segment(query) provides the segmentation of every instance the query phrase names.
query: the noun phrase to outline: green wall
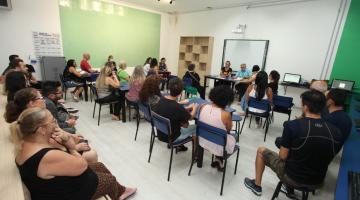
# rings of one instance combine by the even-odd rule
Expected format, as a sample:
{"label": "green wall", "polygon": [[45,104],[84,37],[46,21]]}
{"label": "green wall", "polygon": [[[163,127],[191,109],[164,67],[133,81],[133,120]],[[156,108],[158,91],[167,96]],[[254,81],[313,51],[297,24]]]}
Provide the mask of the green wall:
{"label": "green wall", "polygon": [[[67,59],[73,58],[77,60],[78,64],[82,58],[82,52],[89,52],[91,56],[90,64],[94,67],[101,67],[107,59],[108,55],[112,54],[117,63],[121,60],[125,60],[130,67],[138,64],[142,65],[147,56],[159,58],[160,40],[160,30],[161,18],[160,14],[156,14],[122,6],[102,2],[100,12],[90,10],[92,1],[88,1],[88,10],[79,9],[81,5],[79,0],[71,0],[71,6],[67,7],[59,6],[62,38],[64,54]],[[110,6],[114,12],[113,14],[106,14]]]}
{"label": "green wall", "polygon": [[333,78],[341,79],[352,80],[356,82],[355,89],[356,92],[360,92],[360,0],[352,0],[347,17],[342,35],[338,49],[330,79],[335,79]]}

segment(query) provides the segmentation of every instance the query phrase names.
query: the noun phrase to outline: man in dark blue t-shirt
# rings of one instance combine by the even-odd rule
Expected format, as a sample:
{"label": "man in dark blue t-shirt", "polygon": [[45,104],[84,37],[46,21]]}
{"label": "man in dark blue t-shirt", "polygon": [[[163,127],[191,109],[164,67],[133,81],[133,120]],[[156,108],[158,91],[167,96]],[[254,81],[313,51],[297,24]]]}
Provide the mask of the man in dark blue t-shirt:
{"label": "man in dark blue t-shirt", "polygon": [[349,117],[347,113],[343,110],[347,96],[347,91],[339,89],[331,89],[327,94],[326,96],[329,113],[325,115],[322,114],[322,118],[326,121],[332,124],[338,128],[341,132],[344,138],[344,142],[347,139],[351,132],[352,124],[351,118]]}
{"label": "man in dark blue t-shirt", "polygon": [[302,102],[302,110],[304,114],[304,118],[289,121],[284,123],[284,128],[280,146],[279,154],[264,147],[258,148],[255,164],[256,166],[256,175],[255,179],[245,178],[244,185],[256,194],[260,196],[262,192],[261,183],[263,173],[266,166],[270,167],[277,175],[283,183],[296,187],[307,185],[316,188],[322,184],[326,174],[328,166],[332,159],[340,150],[343,144],[343,137],[339,130],[333,125],[322,119],[320,113],[325,105],[326,101],[324,94],[318,91],[312,90],[304,92],[301,96]]}

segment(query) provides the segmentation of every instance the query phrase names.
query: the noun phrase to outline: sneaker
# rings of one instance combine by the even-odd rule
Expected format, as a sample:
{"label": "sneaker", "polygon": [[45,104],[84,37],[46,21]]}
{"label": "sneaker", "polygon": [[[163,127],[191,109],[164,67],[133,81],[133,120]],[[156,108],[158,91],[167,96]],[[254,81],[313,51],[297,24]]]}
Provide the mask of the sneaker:
{"label": "sneaker", "polygon": [[184,151],[187,151],[188,149],[186,146],[182,145],[178,146],[176,148],[176,153]]}
{"label": "sneaker", "polygon": [[71,93],[72,96],[74,101],[77,102],[79,101],[79,96],[78,98],[75,94]]}
{"label": "sneaker", "polygon": [[283,184],[282,185],[280,191],[284,193],[288,198],[293,199],[297,199],[297,198],[294,192],[294,189],[287,186]]}
{"label": "sneaker", "polygon": [[245,178],[244,183],[246,187],[252,191],[255,195],[260,196],[261,196],[262,192],[262,188],[261,186],[257,186],[255,183],[255,179],[253,179]]}

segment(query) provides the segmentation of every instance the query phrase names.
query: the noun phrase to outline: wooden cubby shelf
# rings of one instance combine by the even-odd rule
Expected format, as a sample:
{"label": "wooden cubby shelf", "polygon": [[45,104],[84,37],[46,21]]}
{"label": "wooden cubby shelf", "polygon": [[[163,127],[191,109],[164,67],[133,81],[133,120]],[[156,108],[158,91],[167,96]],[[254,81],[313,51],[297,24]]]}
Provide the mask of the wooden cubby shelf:
{"label": "wooden cubby shelf", "polygon": [[179,58],[178,76],[182,78],[187,70],[187,66],[192,63],[195,64],[197,73],[198,73],[202,80],[205,75],[209,75],[211,70],[211,66],[213,46],[213,42],[214,38],[207,36],[199,36],[201,37],[193,36],[183,36],[185,37],[180,37]]}

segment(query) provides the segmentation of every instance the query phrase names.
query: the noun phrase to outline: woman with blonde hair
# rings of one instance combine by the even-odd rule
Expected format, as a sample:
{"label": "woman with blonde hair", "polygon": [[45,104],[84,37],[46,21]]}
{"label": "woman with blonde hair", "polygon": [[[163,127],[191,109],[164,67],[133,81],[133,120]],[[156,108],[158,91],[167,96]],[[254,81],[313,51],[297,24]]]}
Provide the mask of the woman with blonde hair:
{"label": "woman with blonde hair", "polygon": [[[29,190],[32,199],[96,199],[109,194],[111,199],[125,199],[136,192],[136,188],[127,188],[121,185],[111,173],[103,164],[99,162],[88,164],[82,156],[76,151],[74,139],[70,135],[59,128],[56,121],[50,112],[44,108],[36,107],[26,109],[22,112],[16,122],[11,124],[11,131],[13,136],[15,136],[17,144],[20,144],[20,148],[17,153],[15,161],[20,173],[23,182]],[[52,139],[66,147],[67,151],[60,150],[49,141]]]}
{"label": "woman with blonde hair", "polygon": [[134,70],[132,76],[130,77],[129,84],[129,91],[126,96],[127,100],[131,102],[137,102],[139,99],[139,93],[145,81],[145,76],[143,72],[143,68],[141,65],[137,65]]}
{"label": "woman with blonde hair", "polygon": [[124,84],[125,82],[125,84],[129,82],[129,78],[130,78],[128,73],[125,71],[127,67],[127,63],[124,61],[120,61],[119,65],[119,69],[117,74],[119,78],[121,83]]}
{"label": "woman with blonde hair", "polygon": [[103,101],[101,102],[107,103],[117,101],[114,106],[110,106],[110,112],[112,116],[112,120],[120,121],[120,115],[121,105],[124,100],[124,98],[119,95],[118,92],[120,86],[120,82],[117,77],[115,73],[115,72],[112,71],[112,64],[111,62],[107,62],[104,67],[100,70],[100,73],[97,79],[95,84],[99,98]]}

